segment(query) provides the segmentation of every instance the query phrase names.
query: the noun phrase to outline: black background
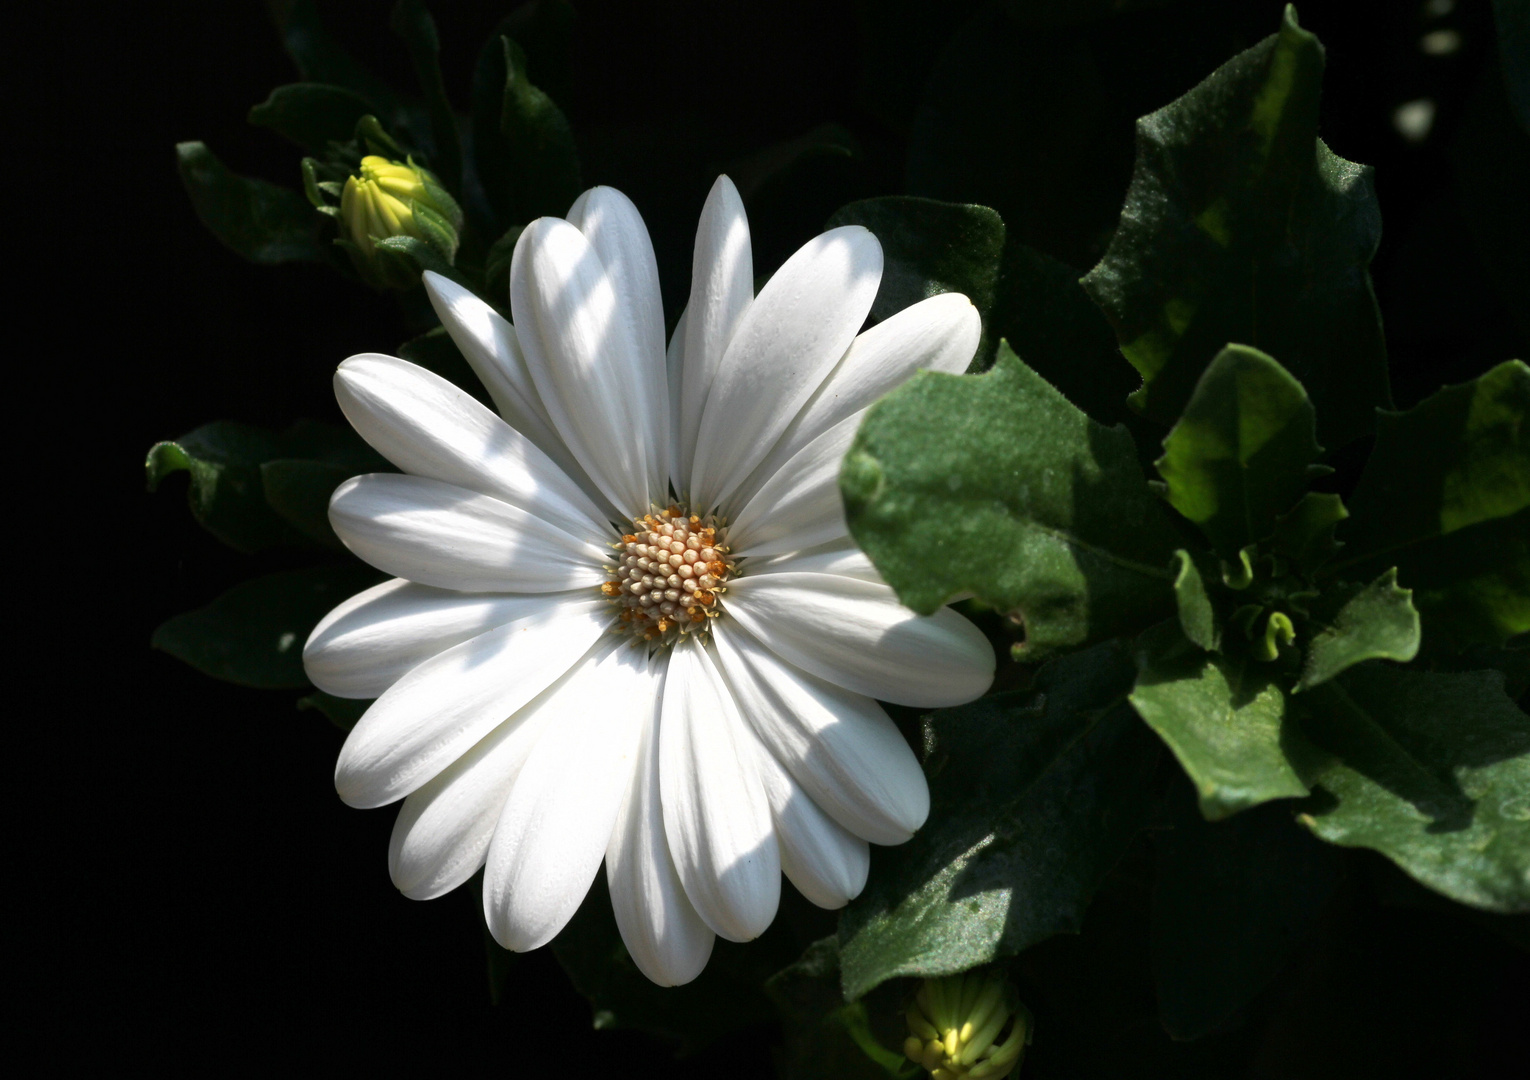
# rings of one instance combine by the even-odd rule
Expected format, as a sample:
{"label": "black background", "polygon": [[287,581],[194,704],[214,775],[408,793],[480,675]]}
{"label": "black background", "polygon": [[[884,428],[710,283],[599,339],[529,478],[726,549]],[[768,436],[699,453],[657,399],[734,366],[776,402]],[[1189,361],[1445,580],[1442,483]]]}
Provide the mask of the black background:
{"label": "black background", "polygon": [[[12,265],[41,250],[50,264],[39,289],[15,290],[14,416],[13,469],[41,481],[31,502],[43,527],[12,524],[33,555],[22,566],[13,623],[33,644],[12,654],[23,684],[41,684],[13,705],[22,814],[10,859],[26,978],[11,981],[44,1016],[36,1031],[59,1067],[91,1060],[174,1064],[235,1073],[292,1065],[539,1075],[657,1075],[670,1061],[663,1047],[631,1032],[590,1032],[589,1012],[545,950],[519,958],[510,1001],[490,1007],[476,897],[467,889],[425,905],[401,898],[388,882],[385,853],[392,814],[343,808],[330,779],[341,734],[288,693],[257,693],[214,682],[147,648],[152,627],[256,573],[302,564],[299,555],[236,556],[196,528],[176,481],[145,495],[141,462],[149,445],[220,417],[280,426],[301,415],[337,421],[328,374],[350,353],[393,350],[407,334],[392,303],[313,266],[254,268],[224,250],[196,221],[175,174],[173,143],[202,138],[235,170],[296,186],[298,152],[242,120],[274,85],[295,79],[262,4],[69,5],[13,30],[37,68],[7,110],[38,128],[11,146],[12,235],[42,234]],[[579,16],[572,66],[559,95],[579,137],[586,184],[611,183],[632,196],[652,228],[669,306],[685,293],[695,215],[715,173],[828,120],[845,125],[862,149],[857,160],[825,159],[750,203],[757,271],[770,270],[847,199],[908,190],[905,162],[928,82],[948,41],[987,5],[972,3],[575,3]],[[1322,135],[1341,156],[1375,165],[1386,233],[1374,269],[1401,405],[1526,350],[1524,265],[1496,231],[1473,171],[1487,142],[1493,175],[1524,164],[1525,132],[1481,136],[1505,115],[1486,0],[1463,2],[1443,24],[1462,30],[1464,48],[1447,58],[1421,55],[1422,4],[1308,0],[1300,15],[1329,48]],[[1077,221],[1120,206],[1131,166],[1131,118],[1179,95],[1231,54],[1277,28],[1279,3],[1187,1],[1072,34],[1109,73],[1100,142]],[[1418,1076],[1497,1075],[1530,1004],[1525,967],[1486,933],[1470,947],[1492,989],[1484,1006],[1442,1034],[1429,1024],[1440,950],[1408,952],[1420,924],[1401,916],[1374,947],[1396,1016],[1384,1029],[1412,1041]],[[969,73],[968,94],[1033,87],[1039,115],[1071,87],[1045,85],[1031,60],[1053,40],[1009,31]],[[403,87],[408,60],[387,28],[387,3],[321,3],[329,27],[355,53]],[[475,50],[512,3],[436,3],[448,91],[461,108]],[[993,203],[1044,248],[1053,190],[998,167],[1007,189],[976,168],[970,190],[927,193]],[[756,1029],[680,1065],[672,1075],[769,1076],[773,1032]],[[1393,109],[1422,96],[1440,103],[1432,136],[1414,146],[1392,128]],[[1107,233],[1051,247],[1085,271]],[[1270,1075],[1319,1075],[1310,1061]]]}

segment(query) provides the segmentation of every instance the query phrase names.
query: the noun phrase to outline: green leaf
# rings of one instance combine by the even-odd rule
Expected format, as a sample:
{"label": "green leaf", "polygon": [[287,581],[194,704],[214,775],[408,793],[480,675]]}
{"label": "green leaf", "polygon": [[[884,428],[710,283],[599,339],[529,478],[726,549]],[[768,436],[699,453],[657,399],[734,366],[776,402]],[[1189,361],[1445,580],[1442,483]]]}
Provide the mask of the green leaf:
{"label": "green leaf", "polygon": [[372,704],[374,699],[355,699],[339,698],[320,690],[299,699],[297,706],[300,711],[314,710],[321,713],[342,731],[349,732]]}
{"label": "green leaf", "polygon": [[1424,885],[1464,903],[1496,912],[1530,912],[1530,719],[1503,693],[1503,676],[1496,671],[1453,674],[1424,672],[1384,665],[1362,665],[1302,697],[1314,715],[1305,726],[1312,740],[1332,757],[1315,773],[1314,783],[1322,789],[1299,819],[1329,843],[1377,849]]}
{"label": "green leaf", "polygon": [[1138,677],[1130,698],[1139,715],[1168,744],[1193,783],[1205,818],[1215,821],[1272,799],[1304,796],[1310,792],[1301,776],[1306,751],[1271,665],[1207,653],[1190,644],[1170,622],[1146,632],[1137,643]]}
{"label": "green leaf", "polygon": [[1174,553],[1179,569],[1173,582],[1180,626],[1185,637],[1201,649],[1214,652],[1220,649],[1222,620],[1217,611],[1206,583],[1209,574],[1197,563],[1189,551],[1179,550]]}
{"label": "green leaf", "polygon": [[486,194],[502,228],[524,224],[541,215],[564,215],[582,190],[579,162],[572,131],[565,115],[549,96],[530,81],[525,53],[511,38],[495,33],[481,51],[474,73],[472,108],[475,163]]}
{"label": "green leaf", "polygon": [[1077,932],[1092,895],[1145,821],[1157,757],[1152,742],[1121,703],[1129,686],[1132,665],[1121,646],[1109,643],[1050,662],[1036,676],[1035,693],[1000,695],[929,715],[925,726],[926,768],[931,790],[931,811],[926,825],[906,844],[877,852],[866,888],[846,909],[839,922],[844,996],[855,1000],[891,977],[948,975],[1016,953],[1057,933]]}
{"label": "green leaf", "polygon": [[1232,59],[1186,95],[1138,122],[1138,158],[1120,224],[1105,256],[1083,281],[1116,330],[1122,351],[1144,379],[1132,403],[1150,417],[1169,424],[1180,415],[1209,359],[1228,342],[1242,342],[1281,359],[1312,398],[1323,442],[1338,447],[1371,429],[1373,407],[1389,403],[1384,341],[1367,268],[1381,235],[1370,170],[1339,158],[1316,137],[1324,51],[1315,37],[1299,27],[1289,6],[1280,32]]}
{"label": "green leaf", "polygon": [[335,486],[350,476],[391,467],[348,429],[301,420],[283,433],[227,420],[205,425],[176,440],[158,443],[148,452],[146,467],[149,491],[156,490],[165,477],[182,470],[190,474],[188,497],[192,514],[201,525],[227,545],[247,553],[278,546],[292,546],[311,541],[334,546],[337,542],[327,524],[327,501]]}
{"label": "green leaf", "polygon": [[940,293],[957,292],[968,296],[982,317],[985,335],[974,358],[973,369],[987,368],[993,345],[987,338],[1005,238],[1004,222],[988,207],[943,202],[906,196],[890,196],[859,201],[843,207],[830,218],[827,228],[859,224],[873,233],[882,245],[884,264],[883,277],[869,317],[877,323],[916,303]]}
{"label": "green leaf", "polygon": [[782,909],[770,928],[756,940],[743,945],[718,939],[705,969],[694,981],[679,987],[661,987],[648,980],[630,959],[615,922],[604,872],[598,876],[574,917],[552,942],[551,949],[577,990],[592,1003],[596,1029],[638,1029],[677,1045],[680,1054],[690,1054],[732,1031],[773,1020],[774,1010],[762,988],[768,978],[797,959],[810,941],[832,931],[833,915],[812,907],[791,888],[782,888]]}
{"label": "green leaf", "polygon": [[922,371],[871,409],[845,459],[839,480],[852,533],[903,602],[925,614],[965,590],[1024,625],[1027,656],[1134,631],[1172,610],[1169,562],[1177,541],[1166,516],[1142,476],[1133,442],[1123,428],[1105,428],[1091,420],[1025,365],[1001,341],[993,371],[964,377]]}
{"label": "green leaf", "polygon": [[370,110],[393,120],[400,111],[400,103],[396,94],[384,83],[342,49],[323,28],[312,0],[271,0],[269,6],[286,50],[306,82],[328,84],[352,91],[376,107]]}
{"label": "green leaf", "polygon": [[[900,1053],[892,1051],[871,1031],[871,1019],[865,1002],[846,1003],[840,985],[838,938],[832,935],[810,944],[802,957],[767,980],[763,988],[780,1015],[786,1045],[781,1063],[784,1075],[796,1080],[883,1080],[887,1077],[912,1078],[921,1072]],[[895,999],[875,1012],[902,1019]]]}
{"label": "green leaf", "polygon": [[372,105],[363,97],[345,88],[315,83],[296,83],[276,87],[262,104],[253,107],[248,114],[249,123],[272,130],[314,154],[324,153],[331,141],[343,143],[351,139],[360,118],[373,111]]}
{"label": "green leaf", "polygon": [[431,166],[450,192],[461,192],[462,156],[456,117],[447,98],[439,62],[439,39],[434,21],[421,0],[398,0],[389,19],[390,28],[405,42],[429,113],[433,152],[429,156]]}
{"label": "green leaf", "polygon": [[299,570],[275,573],[247,581],[222,594],[208,606],[170,618],[155,630],[150,644],[214,678],[259,689],[301,688],[310,685],[302,667],[302,650],[308,636],[321,617],[346,598],[380,581],[382,574],[353,560]]}
{"label": "green leaf", "polygon": [[199,219],[223,244],[245,259],[267,266],[291,261],[324,262],[326,254],[316,232],[322,219],[300,193],[260,180],[241,177],[228,170],[201,141],[178,143],[176,148],[180,175]]}
{"label": "green leaf", "polygon": [[1301,385],[1274,359],[1246,346],[1228,345],[1206,367],[1180,419],[1164,440],[1165,454],[1155,465],[1167,484],[1167,500],[1210,539],[1215,550],[1225,559],[1234,560],[1241,549],[1272,534],[1280,515],[1292,509],[1307,489],[1309,468],[1321,451],[1315,440],[1314,411]]}
{"label": "green leaf", "polygon": [[1266,805],[1222,822],[1208,823],[1186,801],[1173,818],[1172,828],[1153,832],[1156,861],[1151,920],[1153,971],[1160,1018],[1172,1038],[1189,1041],[1228,1027],[1277,974],[1335,892],[1341,870],[1339,853],[1295,828],[1288,808]]}
{"label": "green leaf", "polygon": [[1305,573],[1312,573],[1332,558],[1339,548],[1334,536],[1337,525],[1349,516],[1341,498],[1331,493],[1307,492],[1292,510],[1279,519],[1270,542],[1270,549],[1279,556],[1290,560]]}
{"label": "green leaf", "polygon": [[1301,691],[1326,682],[1354,665],[1373,659],[1387,659],[1407,663],[1417,654],[1420,642],[1420,619],[1411,601],[1411,592],[1397,587],[1395,570],[1390,570],[1367,586],[1346,590],[1348,597],[1326,628],[1316,635],[1308,647],[1303,674],[1295,689]]}
{"label": "green leaf", "polygon": [[1375,447],[1349,504],[1351,517],[1337,533],[1346,547],[1324,573],[1362,581],[1396,565],[1398,582],[1413,591],[1426,637],[1456,647],[1476,642],[1500,646],[1507,638],[1530,630],[1530,366],[1510,360],[1471,382],[1444,388],[1408,412],[1380,414]]}

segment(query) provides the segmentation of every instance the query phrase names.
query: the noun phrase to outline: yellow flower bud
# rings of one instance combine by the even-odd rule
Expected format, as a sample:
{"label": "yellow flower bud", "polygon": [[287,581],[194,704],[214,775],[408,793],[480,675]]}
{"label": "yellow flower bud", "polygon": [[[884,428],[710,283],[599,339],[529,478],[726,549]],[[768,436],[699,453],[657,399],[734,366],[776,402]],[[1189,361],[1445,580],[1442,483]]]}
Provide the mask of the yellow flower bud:
{"label": "yellow flower bud", "polygon": [[375,253],[375,241],[394,236],[409,236],[440,246],[442,231],[450,234],[450,251],[443,252],[449,262],[455,251],[455,233],[460,224],[460,210],[428,171],[411,163],[403,164],[375,155],[362,157],[359,175],[353,175],[346,182],[341,195],[340,215],[350,241],[368,258]]}
{"label": "yellow flower bud", "polygon": [[933,1080],[999,1080],[1016,1067],[1032,1034],[1030,1012],[1020,1003],[1014,989],[998,971],[979,969],[955,976],[925,980],[905,1014],[911,1034],[904,1043],[905,1056],[928,1071]]}

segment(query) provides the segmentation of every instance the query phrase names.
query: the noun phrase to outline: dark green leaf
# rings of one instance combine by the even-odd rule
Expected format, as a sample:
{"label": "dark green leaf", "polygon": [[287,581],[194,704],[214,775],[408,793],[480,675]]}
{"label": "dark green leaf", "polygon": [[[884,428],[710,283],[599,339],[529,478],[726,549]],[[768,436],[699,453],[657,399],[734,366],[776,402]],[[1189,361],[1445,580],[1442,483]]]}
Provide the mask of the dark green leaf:
{"label": "dark green leaf", "polygon": [[1420,882],[1463,903],[1498,912],[1530,912],[1530,719],[1505,696],[1500,672],[1440,674],[1376,664],[1360,666],[1301,697],[1314,716],[1304,725],[1313,741],[1332,756],[1315,774],[1314,784],[1322,789],[1299,819],[1322,838],[1336,844],[1371,848],[1385,854]]}
{"label": "dark green leaf", "polygon": [[1054,934],[1077,931],[1091,897],[1145,820],[1156,756],[1151,740],[1121,703],[1131,679],[1131,665],[1123,647],[1109,643],[1050,662],[1038,673],[1034,693],[995,696],[927,717],[925,739],[932,805],[928,822],[906,845],[878,851],[865,892],[844,911],[840,924],[842,978],[846,997],[854,1000],[891,977],[948,975],[1016,953]]}
{"label": "dark green leaf", "polygon": [[225,245],[244,258],[264,266],[294,261],[324,262],[326,255],[317,233],[318,225],[323,219],[300,193],[260,180],[241,177],[228,170],[202,142],[184,142],[177,145],[178,169],[199,220]]}
{"label": "dark green leaf", "polygon": [[1167,501],[1206,534],[1222,558],[1232,561],[1243,548],[1272,534],[1279,516],[1292,509],[1307,489],[1309,468],[1321,451],[1315,440],[1314,410],[1300,384],[1275,360],[1252,348],[1229,344],[1206,367],[1181,417],[1164,441],[1165,454],[1155,465],[1167,484]]}
{"label": "dark green leaf", "polygon": [[993,345],[985,339],[991,317],[1005,235],[1004,225],[998,214],[987,207],[949,203],[904,196],[891,196],[854,202],[834,213],[827,227],[862,225],[874,234],[882,245],[885,269],[870,315],[876,323],[930,296],[948,292],[964,293],[981,314],[986,335],[974,359],[974,369],[985,367]]}
{"label": "dark green leaf", "polygon": [[1427,638],[1455,646],[1476,642],[1496,645],[1530,629],[1530,366],[1511,360],[1469,383],[1446,387],[1407,412],[1380,414],[1375,448],[1349,504],[1351,517],[1337,533],[1346,547],[1324,572],[1362,581],[1396,565],[1398,581],[1413,592]]}
{"label": "dark green leaf", "polygon": [[302,649],[311,630],[326,613],[347,597],[380,581],[379,572],[352,560],[295,571],[286,571],[252,579],[229,590],[206,607],[171,618],[156,629],[150,644],[208,675],[236,684],[263,689],[301,688],[310,685],[302,667]]}
{"label": "dark green leaf", "polygon": [[1130,699],[1140,716],[1169,745],[1194,784],[1203,814],[1212,821],[1273,799],[1307,795],[1309,790],[1300,777],[1305,750],[1272,666],[1254,660],[1209,654],[1187,642],[1173,623],[1166,623],[1144,634],[1137,644],[1138,677]]}
{"label": "dark green leaf", "polygon": [[390,28],[405,42],[429,112],[433,151],[428,162],[450,192],[461,192],[462,156],[456,119],[446,95],[439,62],[439,41],[434,21],[421,0],[398,0],[390,17]]}
{"label": "dark green leaf", "polygon": [[[154,491],[167,475],[186,470],[190,477],[188,495],[192,514],[202,526],[232,548],[247,552],[314,541],[333,545],[326,515],[328,495],[342,479],[362,473],[389,469],[388,463],[364,444],[350,429],[301,420],[283,433],[229,420],[205,425],[174,441],[157,443],[147,455],[146,468],[149,490]],[[270,480],[263,475],[264,465],[277,465]],[[336,474],[340,478],[324,492],[322,487]]]}
{"label": "dark green leaf", "polygon": [[1335,527],[1349,515],[1339,495],[1308,491],[1293,509],[1278,520],[1270,545],[1271,550],[1282,557],[1290,560],[1305,572],[1311,573],[1332,558],[1339,548],[1334,538]]}
{"label": "dark green leaf", "polygon": [[832,930],[832,915],[812,907],[789,887],[782,890],[782,908],[771,928],[753,942],[738,944],[718,939],[704,972],[694,981],[679,987],[661,987],[649,981],[637,968],[625,949],[613,916],[604,872],[598,877],[572,920],[553,941],[551,948],[576,988],[593,1006],[595,1028],[636,1028],[676,1044],[682,1054],[692,1052],[735,1030],[773,1020],[774,1010],[762,988],[767,978],[796,960],[809,942]]}
{"label": "dark green leaf", "polygon": [[411,285],[417,285],[424,272],[429,271],[439,274],[466,287],[472,287],[460,271],[453,267],[439,250],[427,241],[409,235],[396,235],[374,240],[374,246],[378,252],[384,252],[411,261],[412,267],[408,270]]}
{"label": "dark green leaf", "polygon": [[483,48],[475,68],[472,107],[475,163],[486,194],[503,227],[522,225],[541,215],[564,215],[581,192],[580,169],[572,132],[563,111],[529,79],[526,55],[511,38],[495,34]]}
{"label": "dark green leaf", "polygon": [[1287,807],[1263,806],[1223,822],[1209,823],[1196,814],[1187,798],[1169,829],[1152,834],[1157,857],[1152,912],[1153,969],[1161,1022],[1175,1039],[1197,1039],[1227,1026],[1277,974],[1334,892],[1341,868],[1338,851],[1315,841],[1294,825]]}
{"label": "dark green leaf", "polygon": [[1348,597],[1329,623],[1308,645],[1303,673],[1296,690],[1304,690],[1325,682],[1358,663],[1374,658],[1408,662],[1417,654],[1420,642],[1420,622],[1418,613],[1411,603],[1411,592],[1397,587],[1395,570],[1389,570],[1369,585],[1345,590]]}
{"label": "dark green leaf", "polygon": [[[784,1075],[796,1080],[883,1080],[887,1077],[912,1078],[920,1073],[903,1055],[887,1048],[871,1031],[867,1007],[862,1001],[847,1004],[841,991],[837,937],[831,935],[811,944],[797,962],[771,976],[763,988],[780,1015],[786,1044],[782,1064]],[[895,1007],[887,1011],[902,1019]]]}
{"label": "dark green leaf", "polygon": [[1138,161],[1121,220],[1106,256],[1083,280],[1116,329],[1122,351],[1145,380],[1132,402],[1147,415],[1168,424],[1178,418],[1210,357],[1230,341],[1247,343],[1283,361],[1315,402],[1321,438],[1338,447],[1371,429],[1373,407],[1389,403],[1384,342],[1367,268],[1379,240],[1380,222],[1369,169],[1338,158],[1316,136],[1324,51],[1314,36],[1299,27],[1289,6],[1281,31],[1229,61],[1188,94],[1138,122]]}
{"label": "dark green leaf", "polygon": [[1186,639],[1205,651],[1219,651],[1221,638],[1221,621],[1206,583],[1209,576],[1196,562],[1189,551],[1181,550],[1175,552],[1178,568],[1174,585],[1180,627]]}
{"label": "dark green leaf", "polygon": [[1124,429],[1097,425],[1026,366],[1001,342],[993,371],[962,377],[922,371],[871,409],[844,461],[840,481],[852,533],[905,603],[926,614],[964,590],[1025,626],[1025,652],[1032,656],[1139,629],[1173,608],[1168,562],[1178,542],[1159,503],[1141,475],[1133,442]]}
{"label": "dark green leaf", "polygon": [[364,98],[345,88],[315,83],[297,83],[276,87],[265,102],[252,108],[248,117],[250,123],[270,129],[314,154],[324,153],[331,141],[343,143],[351,138],[361,117],[373,111],[371,104]]}
{"label": "dark green leaf", "polygon": [[342,731],[350,731],[373,702],[373,699],[355,699],[339,698],[322,691],[316,691],[299,699],[297,706],[299,710],[314,710],[321,713]]}
{"label": "dark green leaf", "polygon": [[399,100],[394,92],[347,53],[329,36],[319,20],[313,0],[271,0],[270,7],[287,52],[305,81],[333,85],[352,91],[375,106],[371,111],[392,120],[399,111]]}

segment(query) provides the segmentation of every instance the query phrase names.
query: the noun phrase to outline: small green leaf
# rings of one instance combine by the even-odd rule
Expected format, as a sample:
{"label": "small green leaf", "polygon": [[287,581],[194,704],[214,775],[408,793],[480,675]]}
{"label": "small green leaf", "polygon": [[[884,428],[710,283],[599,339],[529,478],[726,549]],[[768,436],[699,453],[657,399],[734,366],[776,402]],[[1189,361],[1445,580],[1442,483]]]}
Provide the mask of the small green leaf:
{"label": "small green leaf", "polygon": [[1132,665],[1121,646],[1109,643],[1050,662],[1037,675],[1034,694],[996,696],[933,714],[926,719],[926,768],[931,790],[931,815],[909,843],[877,852],[865,891],[845,909],[840,922],[842,979],[846,998],[856,999],[892,977],[949,975],[1017,952],[1058,933],[1077,932],[1092,895],[1145,821],[1157,757],[1151,740],[1121,704],[1129,685]]}
{"label": "small green leaf", "polygon": [[206,607],[171,618],[156,629],[150,644],[212,677],[237,684],[262,689],[300,688],[310,685],[302,666],[302,647],[315,624],[339,602],[381,580],[379,572],[353,560],[300,570],[275,573],[247,581],[229,590]]}
{"label": "small green leaf", "polygon": [[[145,460],[149,491],[153,492],[166,477],[181,470],[190,473],[189,506],[197,522],[227,545],[248,553],[276,546],[300,545],[307,539],[332,546],[337,542],[327,523],[327,501],[335,485],[352,475],[392,469],[387,462],[363,443],[350,429],[302,420],[282,433],[226,420],[205,425],[172,442],[157,443]],[[276,466],[269,479],[263,473],[266,465]],[[340,477],[324,491],[322,486],[336,475]],[[322,471],[306,466],[328,466]]]}
{"label": "small green leaf", "polygon": [[1305,747],[1292,719],[1288,717],[1285,696],[1269,665],[1206,653],[1190,644],[1170,622],[1146,632],[1137,643],[1138,678],[1130,700],[1140,716],[1168,744],[1193,783],[1205,818],[1214,821],[1269,800],[1307,795],[1310,791],[1300,776]]}
{"label": "small green leaf", "polygon": [[1270,544],[1270,551],[1293,562],[1306,573],[1311,573],[1328,561],[1340,549],[1334,538],[1336,526],[1349,516],[1341,498],[1336,494],[1307,492],[1291,511],[1278,520]]}
{"label": "small green leaf", "polygon": [[340,730],[348,732],[352,729],[372,703],[374,699],[355,699],[339,698],[322,691],[317,691],[299,699],[297,706],[300,711],[312,710],[320,712]]}
{"label": "small green leaf", "polygon": [[922,371],[871,409],[845,459],[840,481],[852,533],[903,602],[925,614],[965,590],[1025,626],[1024,652],[1031,656],[1137,630],[1173,609],[1168,565],[1178,539],[1141,474],[1132,440],[1123,428],[1110,429],[1093,422],[1026,366],[1001,341],[994,370],[981,375],[956,376]]}
{"label": "small green leaf", "polygon": [[1395,565],[1399,583],[1414,591],[1414,603],[1422,614],[1425,639],[1458,647],[1475,642],[1497,645],[1530,629],[1530,366],[1510,360],[1469,383],[1446,387],[1409,411],[1379,415],[1376,445],[1348,505],[1352,516],[1337,533],[1345,546],[1341,556],[1326,567],[1324,573],[1364,581]]}
{"label": "small green leaf", "polygon": [[456,117],[447,98],[439,62],[439,39],[434,21],[421,0],[398,0],[390,17],[390,27],[404,42],[409,52],[430,118],[433,151],[428,162],[450,192],[461,191],[462,157]]}
{"label": "small green leaf", "polygon": [[562,110],[529,79],[525,52],[510,38],[496,31],[481,51],[474,73],[472,109],[475,161],[484,190],[502,228],[522,226],[540,215],[564,215],[581,191],[580,167],[572,131]]}
{"label": "small green leaf", "polygon": [[1371,429],[1373,408],[1389,404],[1385,348],[1367,268],[1381,235],[1370,170],[1335,156],[1316,136],[1324,51],[1314,36],[1299,27],[1289,6],[1280,32],[1232,59],[1180,99],[1138,121],[1138,159],[1118,229],[1103,260],[1083,280],[1116,329],[1122,351],[1144,379],[1132,402],[1148,416],[1169,424],[1180,415],[1209,359],[1229,341],[1242,342],[1283,360],[1316,404],[1320,436],[1329,446],[1341,446]]}
{"label": "small green leaf", "polygon": [[1322,451],[1315,441],[1314,411],[1301,385],[1274,359],[1246,346],[1228,345],[1207,365],[1182,415],[1164,441],[1165,454],[1155,465],[1167,484],[1167,501],[1203,531],[1222,558],[1233,559],[1240,550],[1271,535],[1279,516],[1293,508],[1307,488],[1307,469]]}
{"label": "small green leaf", "polygon": [[[920,1073],[902,1054],[888,1049],[871,1030],[869,1012],[862,1001],[847,1004],[841,991],[838,938],[832,934],[809,945],[802,957],[770,978],[763,988],[780,1015],[785,1043],[783,1059],[784,1075],[797,1080],[884,1080],[889,1076],[909,1080]],[[901,1028],[901,1013],[895,1001],[877,1003],[889,1007],[876,1010],[897,1018]]]}
{"label": "small green leaf", "polygon": [[1206,583],[1208,576],[1196,563],[1190,552],[1181,550],[1174,552],[1179,568],[1173,582],[1181,630],[1186,638],[1200,648],[1207,651],[1219,651],[1221,638],[1221,622]]}
{"label": "small green leaf", "polygon": [[972,302],[982,316],[985,338],[974,357],[973,370],[987,367],[993,346],[987,339],[1005,239],[1005,227],[998,214],[989,208],[904,196],[888,196],[847,204],[830,218],[827,228],[859,224],[873,233],[881,244],[885,263],[882,279],[870,316],[877,323],[928,297],[947,292],[963,293]]}
{"label": "small green leaf", "polygon": [[250,123],[276,132],[311,153],[322,154],[331,142],[346,142],[351,138],[361,117],[374,111],[374,107],[363,97],[345,88],[314,83],[295,83],[274,88],[264,103],[252,107],[247,118]]}
{"label": "small green leaf", "polygon": [[1332,757],[1315,773],[1314,784],[1322,789],[1299,819],[1321,838],[1340,845],[1371,848],[1385,854],[1421,883],[1463,903],[1497,912],[1530,912],[1530,719],[1503,693],[1503,676],[1496,671],[1449,674],[1416,671],[1387,665],[1362,665],[1302,696],[1314,715],[1304,726],[1314,742]]}
{"label": "small green leaf", "polygon": [[232,173],[201,141],[177,143],[178,169],[197,216],[218,240],[242,257],[258,264],[271,265],[294,261],[323,262],[326,254],[316,232],[322,220],[302,194],[262,180],[245,178]]}
{"label": "small green leaf", "polygon": [[1316,841],[1294,825],[1288,807],[1267,805],[1215,824],[1203,820],[1185,799],[1170,828],[1152,833],[1156,857],[1151,927],[1153,970],[1160,1020],[1176,1040],[1198,1039],[1228,1026],[1282,968],[1335,891],[1342,868],[1338,851]]}
{"label": "small green leaf", "polygon": [[1368,586],[1346,590],[1348,597],[1326,628],[1316,635],[1308,646],[1304,670],[1295,690],[1301,691],[1323,683],[1355,665],[1370,659],[1388,659],[1406,663],[1417,654],[1420,642],[1420,619],[1411,601],[1412,592],[1396,587],[1396,570],[1389,570]]}

